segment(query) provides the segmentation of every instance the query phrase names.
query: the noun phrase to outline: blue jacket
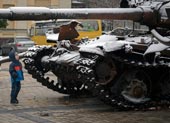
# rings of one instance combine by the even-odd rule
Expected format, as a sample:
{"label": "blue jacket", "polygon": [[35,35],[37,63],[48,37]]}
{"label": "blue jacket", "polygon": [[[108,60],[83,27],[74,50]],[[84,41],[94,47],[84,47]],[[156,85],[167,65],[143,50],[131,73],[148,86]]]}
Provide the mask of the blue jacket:
{"label": "blue jacket", "polygon": [[12,62],[9,66],[9,72],[11,76],[11,80],[12,82],[17,81],[18,82],[22,80],[24,80],[23,72],[22,69],[22,65],[19,60],[16,60],[15,55],[15,50],[11,50],[9,54],[9,57]]}

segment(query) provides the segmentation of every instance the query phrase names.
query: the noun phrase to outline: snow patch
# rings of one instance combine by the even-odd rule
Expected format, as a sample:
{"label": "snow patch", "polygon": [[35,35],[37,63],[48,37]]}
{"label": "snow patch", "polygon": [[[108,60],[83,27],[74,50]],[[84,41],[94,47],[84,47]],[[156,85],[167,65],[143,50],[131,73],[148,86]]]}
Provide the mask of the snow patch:
{"label": "snow patch", "polygon": [[104,54],[103,50],[99,49],[101,48],[96,47],[92,48],[94,47],[81,47],[79,50],[79,52],[84,52],[96,54],[103,56],[104,56]]}
{"label": "snow patch", "polygon": [[59,33],[54,34],[56,33],[52,33],[48,32],[47,34],[46,32],[46,39],[49,40],[54,41],[58,41],[59,35]]}

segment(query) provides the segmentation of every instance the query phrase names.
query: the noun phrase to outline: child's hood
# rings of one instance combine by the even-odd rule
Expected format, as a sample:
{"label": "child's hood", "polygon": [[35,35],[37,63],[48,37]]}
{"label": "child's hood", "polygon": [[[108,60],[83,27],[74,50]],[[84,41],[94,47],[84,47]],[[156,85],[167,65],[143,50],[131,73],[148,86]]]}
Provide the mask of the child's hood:
{"label": "child's hood", "polygon": [[9,57],[12,62],[18,62],[18,60],[16,60],[15,55],[16,53],[14,49],[10,51],[9,56]]}

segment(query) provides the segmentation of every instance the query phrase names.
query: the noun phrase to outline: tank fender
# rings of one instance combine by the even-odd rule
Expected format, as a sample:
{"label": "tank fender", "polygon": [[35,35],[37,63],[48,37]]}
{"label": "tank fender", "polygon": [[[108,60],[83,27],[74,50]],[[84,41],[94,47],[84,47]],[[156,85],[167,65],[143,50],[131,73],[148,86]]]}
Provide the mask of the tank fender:
{"label": "tank fender", "polygon": [[144,54],[145,55],[150,53],[159,52],[160,52],[170,47],[166,45],[161,43],[156,43],[158,44],[151,44],[147,49]]}

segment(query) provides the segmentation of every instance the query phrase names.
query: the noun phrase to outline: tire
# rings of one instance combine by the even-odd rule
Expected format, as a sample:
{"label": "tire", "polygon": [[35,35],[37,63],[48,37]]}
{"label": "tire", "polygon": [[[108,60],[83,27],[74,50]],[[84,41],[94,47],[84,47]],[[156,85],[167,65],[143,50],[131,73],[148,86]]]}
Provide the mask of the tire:
{"label": "tire", "polygon": [[6,56],[7,54],[7,50],[4,48],[2,48],[2,56]]}
{"label": "tire", "polygon": [[0,53],[1,51],[1,55],[4,56],[6,55],[5,49],[2,47]]}
{"label": "tire", "polygon": [[7,48],[6,47],[2,48],[2,55],[4,56],[8,56],[9,53],[11,48]]}
{"label": "tire", "polygon": [[2,56],[2,48],[0,48],[0,56]]}

